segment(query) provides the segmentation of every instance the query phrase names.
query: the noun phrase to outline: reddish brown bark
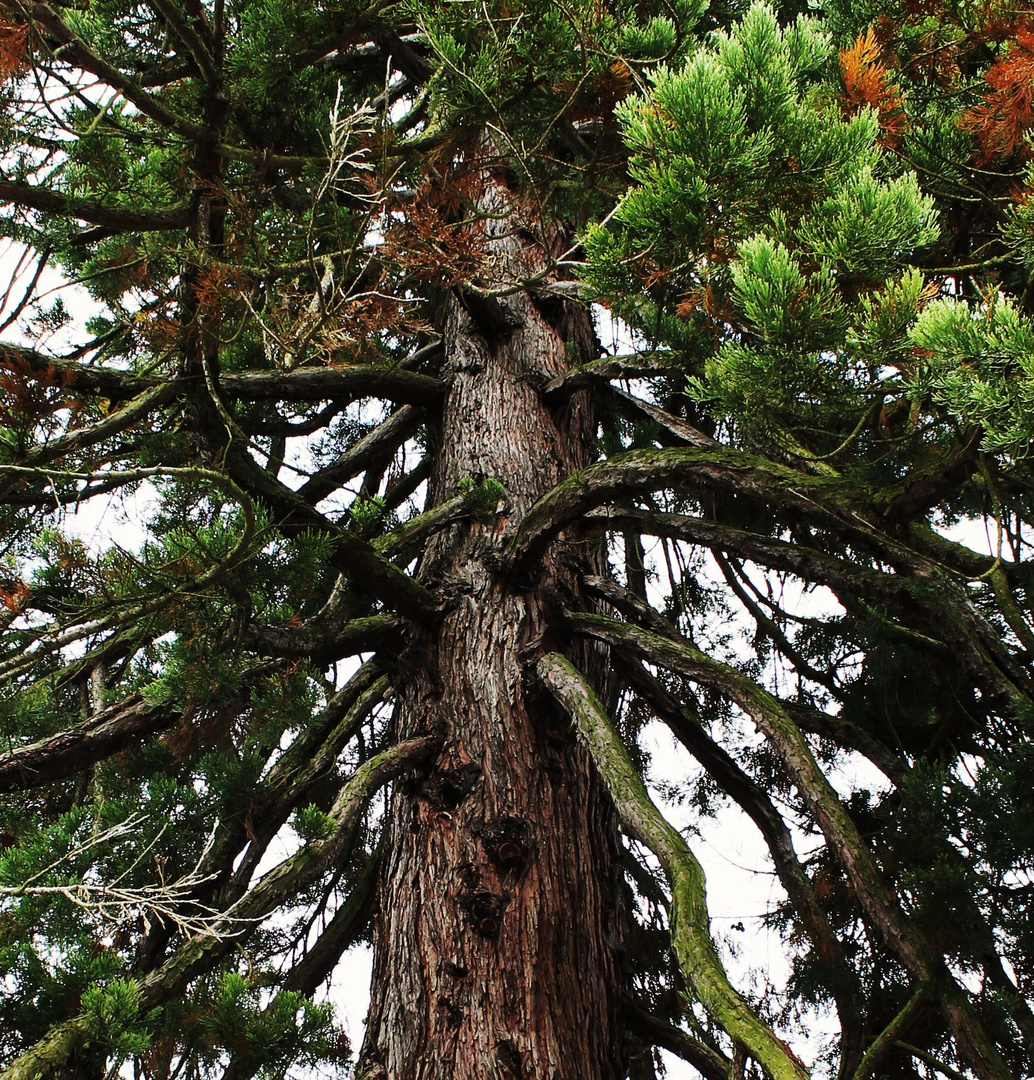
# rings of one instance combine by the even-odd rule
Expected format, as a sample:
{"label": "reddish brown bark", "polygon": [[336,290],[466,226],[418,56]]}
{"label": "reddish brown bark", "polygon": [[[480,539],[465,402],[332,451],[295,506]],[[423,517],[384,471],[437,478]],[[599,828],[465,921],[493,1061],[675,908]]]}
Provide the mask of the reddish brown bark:
{"label": "reddish brown bark", "polygon": [[[438,632],[417,635],[399,664],[400,736],[439,726],[445,733],[444,750],[419,788],[395,791],[389,812],[388,841],[376,924],[373,999],[359,1075],[397,1080],[484,1080],[489,1077],[615,1080],[625,1075],[620,1010],[623,981],[617,957],[622,928],[616,867],[617,837],[611,806],[590,763],[559,714],[525,694],[526,662],[541,648],[564,644],[552,637],[548,596],[575,587],[562,558],[584,558],[574,548],[543,564],[525,588],[498,575],[498,553],[535,499],[585,462],[589,428],[582,401],[573,400],[559,417],[546,407],[534,387],[566,371],[568,349],[592,339],[587,313],[573,308],[544,314],[523,291],[489,303],[489,308],[452,300],[446,329],[447,373],[452,380],[442,421],[450,437],[443,446],[434,483],[436,501],[449,497],[464,476],[493,476],[507,489],[507,511],[493,524],[464,523],[437,537],[424,554],[423,571],[458,599]],[[542,266],[542,252],[510,219],[495,221],[493,244],[506,277],[517,278]],[[600,668],[589,649],[576,657],[584,671]]]}

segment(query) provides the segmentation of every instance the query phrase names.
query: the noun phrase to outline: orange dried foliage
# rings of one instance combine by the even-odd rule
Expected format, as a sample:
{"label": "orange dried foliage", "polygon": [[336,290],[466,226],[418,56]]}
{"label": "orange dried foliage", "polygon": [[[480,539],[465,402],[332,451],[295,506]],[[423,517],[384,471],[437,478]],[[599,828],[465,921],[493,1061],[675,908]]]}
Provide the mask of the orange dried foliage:
{"label": "orange dried foliage", "polygon": [[731,299],[710,281],[686,291],[676,308],[676,314],[685,319],[696,319],[698,332],[711,336],[716,348],[724,338],[728,327],[736,318]]}
{"label": "orange dried foliage", "polygon": [[392,216],[386,229],[382,249],[387,258],[398,264],[408,278],[445,287],[451,287],[474,278],[488,256],[484,232],[484,222],[469,216],[473,174],[455,176],[446,169],[440,177],[433,176],[424,182],[398,216]]}
{"label": "orange dried foliage", "polygon": [[141,312],[133,315],[133,328],[141,343],[159,352],[176,347],[182,341],[183,328],[180,322],[167,312],[158,310],[150,312]]}
{"label": "orange dried foliage", "polygon": [[984,76],[991,90],[984,95],[982,103],[968,110],[959,120],[959,127],[975,136],[978,142],[977,163],[983,165],[1006,160],[1022,148],[1022,157],[1025,161],[1033,156],[1025,144],[1025,135],[1034,124],[1034,32],[1028,26],[1019,26],[1007,54],[995,62]]}
{"label": "orange dried foliage", "polygon": [[213,312],[228,299],[238,297],[243,293],[246,287],[246,277],[242,272],[232,267],[213,265],[208,265],[198,271],[194,290],[198,306],[204,312]]}
{"label": "orange dried foliage", "polygon": [[312,342],[323,362],[331,366],[339,362],[348,363],[381,358],[380,343],[386,333],[413,333],[424,327],[423,323],[416,319],[409,305],[390,296],[347,297],[341,302],[334,314]]}
{"label": "orange dried foliage", "polygon": [[20,581],[15,583],[12,591],[8,591],[0,587],[0,607],[15,613],[20,613],[23,609],[25,601],[29,598],[31,591],[25,583]]}
{"label": "orange dried foliage", "polygon": [[31,364],[13,351],[0,353],[0,421],[12,428],[23,429],[27,423],[33,424],[69,405],[64,391],[71,378],[70,372],[59,373],[51,363],[41,370],[35,370]]}
{"label": "orange dried foliage", "polygon": [[120,284],[127,289],[132,288],[149,289],[151,284],[147,259],[137,246],[127,241],[110,250],[105,254],[97,259],[96,265],[99,270],[105,271],[118,272]]}
{"label": "orange dried foliage", "polygon": [[875,108],[882,133],[881,140],[887,146],[895,147],[909,127],[900,93],[891,78],[890,68],[880,60],[881,48],[873,28],[869,28],[864,34],[860,35],[854,45],[841,51],[840,60],[844,83],[843,103],[848,113],[866,106]]}
{"label": "orange dried foliage", "polygon": [[594,79],[582,78],[577,80],[570,78],[560,80],[552,85],[552,92],[567,99],[564,111],[567,120],[574,123],[589,120],[607,126],[614,123],[614,108],[634,91],[634,85],[631,71],[626,63],[619,59],[598,71]]}
{"label": "orange dried foliage", "polygon": [[186,699],[179,725],[160,740],[175,758],[182,760],[200,748],[224,747],[230,738],[236,721],[247,706],[232,695],[225,701],[212,700],[204,704],[194,693]]}
{"label": "orange dried foliage", "polygon": [[19,24],[11,22],[0,15],[0,79],[5,79],[15,74],[23,65],[26,53],[28,28],[26,24]]}
{"label": "orange dried foliage", "polygon": [[698,307],[700,303],[700,296],[698,292],[694,292],[686,295],[684,299],[680,301],[676,307],[676,314],[681,318],[687,319],[691,317]]}

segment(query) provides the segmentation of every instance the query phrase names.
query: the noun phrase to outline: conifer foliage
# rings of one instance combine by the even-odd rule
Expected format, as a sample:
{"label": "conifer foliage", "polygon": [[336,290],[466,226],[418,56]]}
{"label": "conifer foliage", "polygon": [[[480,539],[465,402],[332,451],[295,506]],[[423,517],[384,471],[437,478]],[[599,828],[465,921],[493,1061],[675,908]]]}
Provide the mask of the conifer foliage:
{"label": "conifer foliage", "polygon": [[[1034,27],[1019,8],[887,0],[802,6],[669,0],[318,1],[266,0],[0,0],[0,173],[6,290],[0,330],[0,1080],[348,1075],[374,1080],[501,1077],[652,1080],[663,1047],[706,1080],[961,1076],[1005,1080],[1034,1073],[1034,575],[1034,289]],[[774,879],[764,920],[783,945],[782,963],[730,978],[730,946],[709,906],[689,810],[759,837]],[[360,942],[373,943],[373,995],[363,1046],[350,1046],[328,982]],[[646,737],[680,743],[683,777],[655,788]],[[621,320],[623,346],[600,345],[609,319]]]}

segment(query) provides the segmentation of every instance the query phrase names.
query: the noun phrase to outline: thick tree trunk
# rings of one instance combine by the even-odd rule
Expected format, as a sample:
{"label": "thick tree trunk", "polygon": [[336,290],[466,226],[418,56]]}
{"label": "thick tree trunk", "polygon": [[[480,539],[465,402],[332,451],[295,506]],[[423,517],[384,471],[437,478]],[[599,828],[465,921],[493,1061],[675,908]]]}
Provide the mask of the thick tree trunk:
{"label": "thick tree trunk", "polygon": [[[389,809],[387,850],[376,923],[372,1002],[360,1076],[408,1080],[485,1080],[492,1077],[579,1080],[616,1080],[624,1076],[620,943],[623,932],[614,812],[589,760],[555,707],[525,692],[526,665],[543,649],[564,647],[551,625],[550,607],[575,587],[571,564],[586,557],[574,547],[545,563],[530,582],[507,582],[494,571],[495,557],[535,499],[584,463],[592,431],[582,402],[555,416],[533,388],[563,371],[594,337],[587,312],[564,304],[545,312],[523,291],[498,300],[454,299],[447,316],[446,343],[451,388],[443,412],[444,431],[434,484],[436,501],[451,495],[464,477],[492,476],[507,489],[507,511],[496,523],[459,525],[425,551],[424,572],[458,600],[437,634],[417,634],[399,666],[400,736],[440,726],[446,746],[427,777],[411,790],[396,789]],[[542,248],[510,213],[491,222],[501,281],[522,278],[544,265]],[[599,654],[569,652],[583,670],[601,669]],[[489,179],[486,192],[500,204],[508,194]]]}

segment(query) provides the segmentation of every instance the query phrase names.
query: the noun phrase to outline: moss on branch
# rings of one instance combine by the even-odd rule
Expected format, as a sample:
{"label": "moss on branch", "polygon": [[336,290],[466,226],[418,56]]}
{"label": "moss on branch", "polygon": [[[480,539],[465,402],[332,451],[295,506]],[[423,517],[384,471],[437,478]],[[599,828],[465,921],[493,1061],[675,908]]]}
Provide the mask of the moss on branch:
{"label": "moss on branch", "polygon": [[806,1080],[809,1074],[770,1028],[757,1017],[729,981],[710,937],[704,871],[677,830],[658,812],[597,697],[574,666],[560,654],[548,654],[538,662],[537,671],[543,682],[571,715],[579,735],[587,747],[615,803],[621,822],[658,857],[672,883],[672,902],[669,914],[672,938],[680,968],[709,1014],[736,1040],[741,1041],[773,1080]]}

